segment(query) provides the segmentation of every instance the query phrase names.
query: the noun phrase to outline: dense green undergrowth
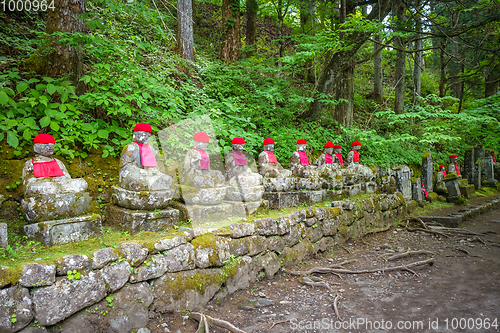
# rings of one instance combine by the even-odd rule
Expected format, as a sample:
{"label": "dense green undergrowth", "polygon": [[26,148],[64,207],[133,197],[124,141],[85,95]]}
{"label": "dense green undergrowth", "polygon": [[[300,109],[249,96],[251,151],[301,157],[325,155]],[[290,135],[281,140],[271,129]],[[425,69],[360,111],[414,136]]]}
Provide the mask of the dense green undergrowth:
{"label": "dense green undergrowth", "polygon": [[[332,118],[333,105],[326,108],[322,118],[318,122],[299,121],[298,116],[307,108],[312,99],[311,87],[303,82],[292,66],[276,67],[274,58],[264,53],[230,64],[224,64],[215,58],[215,52],[208,48],[209,43],[199,43],[208,49],[198,49],[196,63],[190,63],[180,58],[172,51],[174,20],[142,2],[126,5],[116,2],[105,9],[90,1],[88,19],[91,30],[85,34],[58,34],[62,43],[81,44],[85,51],[86,74],[82,77],[87,91],[77,97],[74,87],[64,78],[39,77],[23,71],[23,63],[36,49],[45,47],[41,23],[36,20],[31,34],[39,37],[35,46],[27,42],[18,44],[22,47],[21,57],[1,56],[0,63],[5,70],[0,76],[0,140],[8,143],[18,156],[30,149],[32,140],[37,133],[46,132],[54,135],[57,141],[56,153],[60,155],[85,157],[91,149],[101,149],[103,157],[119,155],[123,146],[131,141],[131,129],[135,123],[142,121],[151,123],[156,131],[186,119],[200,115],[210,115],[221,149],[230,150],[231,139],[236,136],[244,137],[247,143],[245,149],[256,157],[261,150],[263,138],[271,137],[276,140],[276,154],[282,163],[287,164],[298,138],[306,138],[310,152],[321,150],[326,141],[342,144],[346,155],[353,140],[362,141],[362,162],[393,165],[419,163],[423,152],[431,150],[437,163],[444,163],[450,153],[462,154],[465,147],[474,144],[482,144],[489,149],[500,150],[500,93],[487,99],[468,102],[469,107],[461,112],[457,112],[457,101],[450,97],[438,98],[431,82],[426,85],[427,94],[419,106],[408,105],[406,114],[396,115],[387,105],[379,106],[359,94],[356,95],[357,114],[355,124],[349,128],[340,127]],[[20,40],[28,38],[16,24],[1,30],[2,36],[13,35]],[[356,83],[364,85],[362,91],[368,91],[366,81]],[[432,81],[432,74],[427,73],[427,81]],[[197,40],[203,40],[204,36],[197,36]]]}

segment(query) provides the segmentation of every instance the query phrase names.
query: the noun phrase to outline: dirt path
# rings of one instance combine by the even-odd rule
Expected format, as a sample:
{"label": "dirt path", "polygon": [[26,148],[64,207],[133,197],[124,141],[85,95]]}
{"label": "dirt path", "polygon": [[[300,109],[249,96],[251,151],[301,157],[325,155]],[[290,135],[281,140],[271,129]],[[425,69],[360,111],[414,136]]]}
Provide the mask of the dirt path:
{"label": "dirt path", "polygon": [[[359,241],[345,244],[350,253],[342,249],[297,265],[294,269],[306,270],[315,266],[324,266],[350,259],[357,259],[355,263],[345,266],[352,270],[401,265],[430,258],[426,255],[399,259],[385,263],[382,257],[403,252],[407,250],[428,250],[436,253],[434,265],[414,268],[417,275],[402,271],[386,273],[343,275],[342,279],[333,275],[321,275],[333,287],[334,292],[330,293],[324,288],[315,288],[299,284],[298,279],[281,271],[271,280],[264,280],[255,284],[251,290],[237,292],[222,305],[208,304],[204,311],[208,315],[228,321],[248,333],[265,332],[287,333],[292,332],[377,332],[385,331],[402,332],[500,332],[500,247],[487,247],[471,239],[443,238],[421,233],[410,233],[400,229],[366,237]],[[491,221],[500,221],[500,209],[469,220],[464,227],[476,232],[491,230],[497,233],[483,237],[500,243],[500,223]],[[190,320],[185,321],[176,313],[169,326],[171,332],[196,332],[196,323]],[[243,301],[259,299],[259,294],[274,303],[270,306],[251,310],[242,310],[237,308]],[[337,321],[331,301],[340,294],[339,311],[343,322]],[[448,257],[445,255],[465,255],[458,248],[482,257]],[[215,328],[210,332],[228,332]]]}

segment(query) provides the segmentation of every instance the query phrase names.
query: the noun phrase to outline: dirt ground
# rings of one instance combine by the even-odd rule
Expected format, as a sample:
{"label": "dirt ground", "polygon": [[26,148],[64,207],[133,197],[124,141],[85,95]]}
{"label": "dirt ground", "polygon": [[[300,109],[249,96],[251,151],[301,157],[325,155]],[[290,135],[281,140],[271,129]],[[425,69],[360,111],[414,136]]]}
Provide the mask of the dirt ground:
{"label": "dirt ground", "polygon": [[[327,332],[379,332],[383,331],[404,332],[500,332],[500,246],[487,246],[472,238],[458,237],[445,238],[420,232],[411,233],[401,229],[392,229],[387,232],[371,235],[355,242],[351,241],[336,250],[298,264],[293,269],[306,270],[316,266],[326,266],[355,258],[355,263],[345,265],[347,269],[355,270],[403,265],[434,257],[434,264],[417,267],[413,269],[416,274],[406,271],[351,275],[343,273],[342,278],[329,274],[321,274],[322,278],[333,288],[333,292],[300,284],[298,278],[281,271],[271,280],[265,279],[255,284],[251,290],[243,290],[234,294],[222,304],[209,303],[203,311],[207,315],[227,321],[248,333]],[[468,221],[463,227],[475,232],[495,231],[482,237],[500,243],[500,210],[495,210]],[[166,332],[165,327],[173,333],[196,332],[197,322],[176,313],[163,320],[168,326],[153,327],[152,332]],[[386,262],[383,257],[404,252],[408,250],[431,250],[435,255],[419,255]],[[266,307],[249,310],[243,310],[238,307],[247,300],[253,301],[259,298],[271,300],[273,304]],[[339,310],[341,322],[334,314],[333,300],[339,294]],[[228,331],[213,327],[210,332],[224,332]],[[469,256],[457,249],[468,251]]]}

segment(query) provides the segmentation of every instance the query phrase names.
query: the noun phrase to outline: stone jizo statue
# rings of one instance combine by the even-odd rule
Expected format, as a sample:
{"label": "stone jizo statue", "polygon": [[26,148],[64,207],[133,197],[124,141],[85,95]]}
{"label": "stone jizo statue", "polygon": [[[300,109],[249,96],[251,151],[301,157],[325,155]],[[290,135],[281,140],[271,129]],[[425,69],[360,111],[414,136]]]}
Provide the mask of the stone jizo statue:
{"label": "stone jizo statue", "polygon": [[291,170],[293,175],[298,177],[305,178],[318,177],[318,172],[317,167],[309,164],[308,158],[306,152],[307,142],[303,139],[299,139],[297,142],[296,151],[292,153],[291,164]]}
{"label": "stone jizo statue", "polygon": [[458,176],[460,176],[460,172],[459,168],[457,164],[458,160],[458,156],[454,154],[453,154],[449,156],[449,158],[448,173],[452,173]]}
{"label": "stone jizo statue", "polygon": [[259,174],[252,171],[248,165],[247,159],[244,153],[243,154],[244,149],[245,139],[237,137],[232,140],[232,150],[226,157],[225,162],[226,172],[229,180],[229,184],[233,186],[239,186],[237,185],[248,186],[257,186],[262,184],[262,176]]}
{"label": "stone jizo statue", "polygon": [[184,163],[182,183],[187,186],[193,186],[197,188],[206,188],[221,187],[225,186],[225,176],[218,170],[210,170],[210,161],[208,153],[206,152],[209,142],[209,137],[207,133],[203,132],[199,132],[194,135],[193,148],[187,152]]}
{"label": "stone jizo statue", "polygon": [[331,142],[326,142],[324,146],[324,150],[323,152],[316,160],[313,164],[317,166],[321,169],[322,168],[326,166],[327,167],[332,167],[334,163],[333,164],[334,159],[333,156],[334,144]]}
{"label": "stone jizo statue", "polygon": [[75,193],[84,192],[88,189],[88,183],[83,179],[72,179],[65,166],[60,160],[52,157],[55,145],[55,140],[53,136],[48,134],[38,134],[34,140],[34,147],[35,157],[26,161],[22,172],[23,182],[25,186],[25,197],[50,194]]}
{"label": "stone jizo statue", "polygon": [[496,163],[496,159],[494,155],[495,153],[495,151],[493,150],[491,150],[491,156],[494,163]]}
{"label": "stone jizo statue", "polygon": [[273,151],[274,150],[275,142],[272,138],[266,138],[263,143],[263,151],[259,155],[258,160],[259,168],[259,172],[262,176],[270,178],[286,178],[291,177],[292,173],[290,170],[283,168],[281,164],[278,162],[276,157]]}
{"label": "stone jizo statue", "polygon": [[152,129],[150,125],[146,123],[139,123],[134,127],[133,136],[133,142],[127,145],[122,152],[120,163],[119,183],[121,188],[131,191],[139,192],[140,191],[154,191],[167,190],[172,187],[173,179],[168,175],[163,173],[157,168],[157,164],[155,156],[158,151],[154,151],[148,143],[152,133]]}
{"label": "stone jizo statue", "polygon": [[351,151],[348,154],[347,159],[346,157],[346,162],[348,165],[355,164],[359,164],[359,151],[361,147],[361,143],[357,140],[352,143]]}
{"label": "stone jizo statue", "polygon": [[340,145],[334,145],[333,149],[335,154],[334,163],[337,163],[341,165],[339,166],[343,166],[344,165],[343,161],[342,150],[342,146]]}

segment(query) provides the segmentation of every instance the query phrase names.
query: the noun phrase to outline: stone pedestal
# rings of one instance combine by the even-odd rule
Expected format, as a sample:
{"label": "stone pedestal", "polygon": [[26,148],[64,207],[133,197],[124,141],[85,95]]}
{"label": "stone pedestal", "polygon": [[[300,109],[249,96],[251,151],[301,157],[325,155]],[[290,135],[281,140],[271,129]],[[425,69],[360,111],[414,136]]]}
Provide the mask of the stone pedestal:
{"label": "stone pedestal", "polygon": [[28,238],[33,238],[43,243],[48,246],[60,245],[75,242],[88,240],[90,238],[96,238],[102,236],[102,227],[100,217],[99,215],[87,215],[65,219],[41,222],[24,226],[24,232]]}
{"label": "stone pedestal", "polygon": [[326,195],[326,190],[319,190],[317,191],[302,191],[280,192],[268,192],[264,193],[263,198],[269,202],[269,208],[274,209],[280,209],[284,207],[292,207],[296,206],[305,202],[309,205],[321,202],[325,199]]}
{"label": "stone pedestal", "polygon": [[410,173],[411,171],[409,167],[405,166],[402,166],[395,168],[396,176],[396,187],[397,191],[402,193],[403,197],[407,200],[411,200],[412,198],[412,190],[411,177]]}
{"label": "stone pedestal", "polygon": [[294,190],[296,187],[297,178],[293,178],[289,177],[291,178],[263,178],[263,184],[265,188],[265,192],[285,192]]}
{"label": "stone pedestal", "polygon": [[225,198],[227,190],[226,186],[221,187],[205,188],[198,188],[185,186],[181,186],[182,191],[182,195],[186,203],[192,205],[217,205]]}
{"label": "stone pedestal", "polygon": [[443,180],[445,184],[448,191],[448,195],[447,200],[449,202],[456,200],[461,197],[460,187],[460,184],[456,175],[451,174],[446,177]]}
{"label": "stone pedestal", "polygon": [[321,189],[323,185],[324,179],[317,177],[313,177],[315,178],[300,178],[297,180],[296,187],[297,190],[307,190],[312,191]]}
{"label": "stone pedestal", "polygon": [[156,232],[165,230],[178,224],[179,218],[179,211],[176,209],[164,209],[162,210],[158,209],[153,211],[135,210],[131,210],[113,205],[109,205],[106,211],[104,224],[107,226],[113,226],[120,230],[124,230],[128,231],[132,234],[142,231],[147,231]]}
{"label": "stone pedestal", "polygon": [[226,200],[233,201],[241,202],[242,201],[247,202],[251,202],[260,201],[264,192],[264,186],[242,187],[236,187],[228,186],[226,194]]}
{"label": "stone pedestal", "polygon": [[475,193],[475,189],[474,185],[461,185],[459,186],[461,195],[465,197],[465,198],[469,198],[470,196],[471,195]]}
{"label": "stone pedestal", "polygon": [[115,186],[112,187],[113,195],[112,193],[113,202],[120,207],[136,210],[148,210],[163,209],[167,207],[175,194],[176,190],[143,191],[139,192],[131,191]]}
{"label": "stone pedestal", "polygon": [[422,160],[421,177],[421,181],[425,188],[428,193],[433,192],[433,159],[432,155],[430,151],[427,152],[423,154]]}
{"label": "stone pedestal", "polygon": [[323,187],[324,189],[333,190],[342,190],[344,183],[342,178],[338,179],[335,178],[331,179],[324,179],[323,183]]}
{"label": "stone pedestal", "polygon": [[233,205],[226,202],[216,205],[186,205],[188,212],[189,216],[192,221],[193,226],[200,227],[211,227],[212,225],[215,227],[215,222],[221,222],[230,218],[233,214]]}
{"label": "stone pedestal", "polygon": [[269,201],[267,200],[260,200],[262,201],[246,202],[236,202],[228,201],[224,202],[232,206],[232,215],[235,216],[244,217],[248,216],[256,211],[261,207],[264,208],[268,208],[269,206]]}
{"label": "stone pedestal", "polygon": [[371,181],[370,182],[362,183],[362,188],[361,190],[366,193],[370,194],[372,193],[376,193],[377,188],[377,184],[375,182]]}
{"label": "stone pedestal", "polygon": [[47,194],[29,197],[22,200],[22,208],[27,222],[32,223],[44,221],[50,221],[55,219],[66,218],[85,214],[90,208],[90,200],[88,192],[81,192],[79,193]]}
{"label": "stone pedestal", "polygon": [[361,191],[361,184],[357,184],[353,185],[345,186],[344,187],[342,191],[345,196],[350,197],[354,196],[360,193]]}

